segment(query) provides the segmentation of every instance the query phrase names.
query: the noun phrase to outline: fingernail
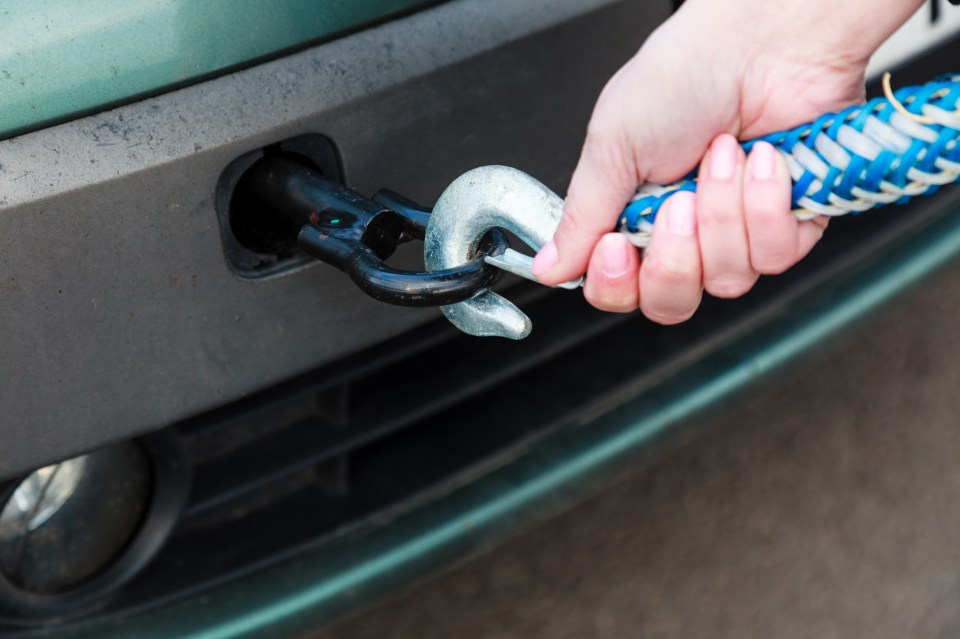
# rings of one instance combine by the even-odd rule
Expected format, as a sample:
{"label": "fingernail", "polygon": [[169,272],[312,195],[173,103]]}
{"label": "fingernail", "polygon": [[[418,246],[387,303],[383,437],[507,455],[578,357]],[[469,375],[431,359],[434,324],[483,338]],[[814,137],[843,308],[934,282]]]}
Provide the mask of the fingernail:
{"label": "fingernail", "polygon": [[615,236],[604,236],[600,242],[599,250],[601,250],[601,270],[604,275],[609,278],[618,278],[628,271],[631,263],[630,251],[636,251],[628,243]]}
{"label": "fingernail", "polygon": [[694,234],[696,230],[696,222],[695,199],[691,194],[683,193],[671,197],[667,202],[667,224],[668,228],[673,234],[684,237],[688,237]]}
{"label": "fingernail", "polygon": [[531,269],[533,274],[537,277],[549,270],[558,262],[558,253],[556,245],[554,241],[550,239],[540,250],[535,257]]}
{"label": "fingernail", "polygon": [[727,136],[722,136],[715,141],[710,150],[709,164],[711,177],[718,180],[730,180],[734,176],[739,158],[739,151],[737,143],[731,138]]}
{"label": "fingernail", "polygon": [[749,161],[751,165],[751,175],[756,180],[768,180],[774,177],[776,170],[776,152],[774,148],[770,143],[760,142],[754,146],[750,155]]}

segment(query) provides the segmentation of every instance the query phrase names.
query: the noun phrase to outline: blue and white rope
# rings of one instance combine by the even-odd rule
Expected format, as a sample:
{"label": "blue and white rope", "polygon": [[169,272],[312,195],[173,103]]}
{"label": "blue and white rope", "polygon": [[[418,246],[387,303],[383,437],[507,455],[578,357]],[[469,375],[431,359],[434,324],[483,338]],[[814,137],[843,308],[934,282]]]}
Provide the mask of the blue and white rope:
{"label": "blue and white rope", "polygon": [[[921,86],[903,88],[895,92],[893,101],[883,97],[834,113],[826,114],[811,123],[743,143],[746,152],[758,141],[770,142],[785,158],[793,180],[792,202],[795,216],[800,219],[856,213],[894,202],[902,203],[914,196],[934,193],[939,186],[960,181],[960,75],[950,75]],[[658,210],[665,200],[676,191],[696,191],[696,177],[692,174],[688,178],[668,186],[642,185],[623,213],[618,226],[638,246],[646,246]]]}

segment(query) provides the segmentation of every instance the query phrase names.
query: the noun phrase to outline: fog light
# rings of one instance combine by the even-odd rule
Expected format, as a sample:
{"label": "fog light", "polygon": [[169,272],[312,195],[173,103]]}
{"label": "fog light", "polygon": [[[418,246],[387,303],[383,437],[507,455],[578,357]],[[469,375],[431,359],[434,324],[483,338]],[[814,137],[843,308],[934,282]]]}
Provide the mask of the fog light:
{"label": "fog light", "polygon": [[152,473],[150,460],[138,443],[124,442],[96,452],[42,468],[32,473],[17,486],[0,513],[0,568],[10,582],[27,591],[42,594],[54,594],[74,587],[100,572],[116,558],[136,533],[149,503]]}
{"label": "fog light", "polygon": [[52,618],[67,619],[102,603],[138,574],[159,551],[175,527],[189,494],[190,469],[175,431],[165,430],[38,469],[18,481],[0,486],[0,624],[35,625]]}

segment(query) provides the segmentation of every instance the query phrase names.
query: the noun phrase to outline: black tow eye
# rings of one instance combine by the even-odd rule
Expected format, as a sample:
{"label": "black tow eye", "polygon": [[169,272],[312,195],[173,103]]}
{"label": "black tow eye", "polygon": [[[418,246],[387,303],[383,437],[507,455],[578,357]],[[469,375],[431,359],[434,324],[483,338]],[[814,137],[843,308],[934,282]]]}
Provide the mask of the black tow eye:
{"label": "black tow eye", "polygon": [[384,264],[400,244],[415,240],[423,240],[430,214],[428,210],[388,190],[382,189],[370,199],[340,184],[326,179],[311,169],[284,157],[267,156],[256,162],[239,181],[236,194],[268,210],[271,214],[284,216],[300,228],[297,239],[298,245],[303,252],[348,274],[361,290],[379,301],[397,305],[419,307],[442,306],[461,302],[492,286],[502,274],[501,270],[484,262],[486,256],[502,254],[510,245],[500,230],[492,230],[481,240],[476,254],[469,262],[454,268],[429,272],[399,270]]}

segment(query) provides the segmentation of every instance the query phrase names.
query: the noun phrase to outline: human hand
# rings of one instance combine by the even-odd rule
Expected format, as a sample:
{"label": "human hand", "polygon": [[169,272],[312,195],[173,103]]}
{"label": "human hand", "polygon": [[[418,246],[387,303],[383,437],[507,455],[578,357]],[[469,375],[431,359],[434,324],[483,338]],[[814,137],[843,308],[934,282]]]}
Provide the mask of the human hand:
{"label": "human hand", "polygon": [[[836,3],[756,0],[689,0],[683,8],[648,39],[638,54],[611,79],[596,104],[580,160],[570,185],[562,219],[553,240],[537,255],[533,273],[545,284],[556,284],[587,272],[584,296],[602,310],[624,312],[639,308],[652,320],[669,325],[688,319],[698,307],[704,290],[717,297],[737,297],[749,291],[761,274],[779,274],[800,260],[819,240],[827,223],[825,217],[799,223],[790,213],[790,178],[783,158],[768,144],[758,142],[747,159],[737,141],[794,126],[864,100],[864,69],[871,53],[917,6],[917,1],[883,0],[892,10],[857,34],[863,25],[847,24]],[[643,260],[622,234],[609,232],[639,183],[670,183],[686,175],[702,157],[697,192],[672,195],[661,209]]]}

